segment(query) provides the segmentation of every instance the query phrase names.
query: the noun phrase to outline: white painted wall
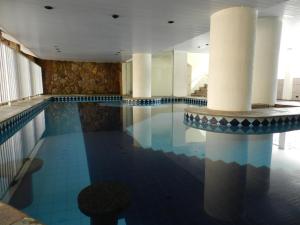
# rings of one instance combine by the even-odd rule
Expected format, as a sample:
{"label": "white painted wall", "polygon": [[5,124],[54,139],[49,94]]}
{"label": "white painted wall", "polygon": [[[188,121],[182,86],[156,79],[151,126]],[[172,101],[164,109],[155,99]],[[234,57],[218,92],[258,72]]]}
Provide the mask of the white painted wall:
{"label": "white painted wall", "polygon": [[122,63],[122,95],[131,95],[132,93],[132,62],[125,62],[127,63]]}
{"label": "white painted wall", "polygon": [[208,108],[216,110],[235,111],[246,111],[251,110],[252,75],[253,56],[254,48],[256,22],[257,14],[257,10],[247,7],[232,7],[217,12],[211,16],[210,43],[210,58],[209,73],[208,96]]}
{"label": "white painted wall", "polygon": [[277,82],[277,99],[282,99],[283,93],[283,88],[284,80],[282,79],[278,79]]}
{"label": "white painted wall", "polygon": [[208,79],[209,61],[209,54],[208,52],[206,53],[188,53],[187,56],[187,60],[188,64],[191,68],[191,75],[190,92],[192,93],[196,90],[208,83]]}
{"label": "white painted wall", "polygon": [[291,74],[290,73],[286,73],[284,80],[283,86],[283,90],[282,99],[285,100],[292,100],[293,88],[293,78]]}
{"label": "white painted wall", "polygon": [[282,24],[281,20],[277,17],[263,17],[258,19],[257,24],[256,33],[255,50],[253,68],[252,98],[252,103],[256,103],[273,105],[276,103],[277,85],[278,61],[280,42]]}
{"label": "white painted wall", "polygon": [[126,63],[122,63],[122,95],[126,95],[127,93],[127,78],[126,67]]}
{"label": "white painted wall", "polygon": [[173,53],[171,52],[165,52],[163,53],[157,54],[152,56],[152,82],[151,86],[152,90],[152,96],[172,96],[173,74]]}
{"label": "white painted wall", "polygon": [[174,54],[174,65],[173,84],[173,95],[178,97],[187,96],[188,94],[189,87],[188,86],[188,76],[187,57],[187,52],[181,51],[176,51],[175,49]]}
{"label": "white painted wall", "polygon": [[152,59],[151,54],[145,53],[134,53],[133,56],[133,97],[151,97],[151,75]]}

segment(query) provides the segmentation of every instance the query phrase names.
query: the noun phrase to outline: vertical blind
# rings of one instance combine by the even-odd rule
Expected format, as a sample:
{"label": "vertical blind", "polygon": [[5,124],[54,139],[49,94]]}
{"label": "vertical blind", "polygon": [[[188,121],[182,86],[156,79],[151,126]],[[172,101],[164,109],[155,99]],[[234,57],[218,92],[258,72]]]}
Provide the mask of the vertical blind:
{"label": "vertical blind", "polygon": [[0,43],[0,103],[8,102],[36,95],[43,94],[42,75],[41,67],[24,56],[18,52],[12,49],[4,44]]}

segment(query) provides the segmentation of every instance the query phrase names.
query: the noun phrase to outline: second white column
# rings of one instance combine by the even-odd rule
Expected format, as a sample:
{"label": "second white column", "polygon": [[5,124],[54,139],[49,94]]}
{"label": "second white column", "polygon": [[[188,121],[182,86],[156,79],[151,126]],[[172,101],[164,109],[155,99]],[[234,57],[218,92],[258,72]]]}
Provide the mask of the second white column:
{"label": "second white column", "polygon": [[209,71],[208,94],[208,108],[213,110],[234,111],[247,111],[251,110],[252,73],[253,58],[255,35],[257,12],[255,9],[247,7],[234,7],[221,10],[211,16],[210,43],[210,60]]}
{"label": "second white column", "polygon": [[151,54],[145,53],[136,53],[134,54],[133,55],[133,81],[132,79],[133,85],[133,97],[151,97],[151,70],[152,58]]}

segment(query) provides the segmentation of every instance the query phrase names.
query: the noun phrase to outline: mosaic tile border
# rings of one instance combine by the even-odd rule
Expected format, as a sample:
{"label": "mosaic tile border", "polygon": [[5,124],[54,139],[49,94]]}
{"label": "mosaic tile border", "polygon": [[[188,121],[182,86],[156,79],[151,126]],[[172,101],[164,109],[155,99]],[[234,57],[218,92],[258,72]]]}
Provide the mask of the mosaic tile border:
{"label": "mosaic tile border", "polygon": [[123,98],[123,103],[125,103],[129,105],[155,105],[173,103],[184,103],[193,105],[197,105],[206,106],[207,104],[207,100],[205,99],[201,99],[186,97],[155,97],[151,98]]}
{"label": "mosaic tile border", "polygon": [[4,121],[0,122],[0,145],[13,135],[21,128],[31,120],[51,103],[51,99],[47,99],[49,100],[45,100],[22,112]]}
{"label": "mosaic tile border", "polygon": [[202,99],[187,97],[163,97],[141,98],[134,98],[119,96],[112,96],[108,95],[106,96],[56,96],[52,97],[52,100],[56,102],[86,102],[111,101],[121,101],[130,105],[145,105],[154,104],[175,103],[179,103],[183,102],[189,104],[201,105],[205,105],[207,104],[207,100],[206,99]]}
{"label": "mosaic tile border", "polygon": [[54,96],[10,118],[4,121],[0,122],[0,143],[2,143],[10,137],[32,119],[48,105],[51,101],[58,102],[121,102],[130,105],[155,105],[173,103],[183,103],[199,105],[206,105],[207,102],[206,99],[198,99],[186,97],[169,97],[137,98],[124,98],[123,96],[113,95],[97,96],[92,95],[90,96]]}
{"label": "mosaic tile border", "polygon": [[278,133],[296,130],[300,130],[300,123],[285,124],[277,125],[264,126],[252,127],[244,127],[224,126],[215,126],[211,125],[192,122],[185,120],[184,121],[185,125],[198,129],[214,132],[218,133],[222,133],[243,134],[263,134]]}
{"label": "mosaic tile border", "polygon": [[207,105],[207,99],[202,99],[190,97],[164,97],[142,98],[128,98],[118,95],[110,95],[100,96],[92,95],[90,96],[54,96],[14,116],[4,121],[0,122],[0,143],[2,143],[12,136],[14,134],[28,122],[31,120],[48,105],[51,101],[58,102],[121,102],[125,104],[132,105],[156,105],[174,103],[184,103],[194,105],[199,105],[203,106]]}
{"label": "mosaic tile border", "polygon": [[184,103],[194,105],[198,105],[205,106],[207,105],[207,101],[208,100],[204,99],[189,97],[163,97],[141,98],[135,98],[119,96],[111,96],[113,95],[101,96],[92,95],[90,96],[54,96],[53,95],[52,100],[56,102],[101,102],[122,101],[122,103],[130,105],[155,105],[173,103]]}
{"label": "mosaic tile border", "polygon": [[107,96],[94,96],[90,95],[92,96],[54,96],[52,97],[52,101],[57,102],[91,102],[108,101],[122,101],[123,97],[121,96],[105,95]]}
{"label": "mosaic tile border", "polygon": [[195,127],[201,129],[208,129],[214,130],[218,129],[223,132],[229,129],[230,130],[235,132],[239,129],[241,129],[242,133],[248,132],[250,129],[255,132],[259,130],[266,132],[271,132],[272,129],[280,132],[281,131],[293,129],[300,129],[300,115],[276,116],[256,118],[251,118],[243,117],[245,118],[237,117],[215,116],[201,115],[196,113],[186,112],[184,114],[184,120],[187,125]]}

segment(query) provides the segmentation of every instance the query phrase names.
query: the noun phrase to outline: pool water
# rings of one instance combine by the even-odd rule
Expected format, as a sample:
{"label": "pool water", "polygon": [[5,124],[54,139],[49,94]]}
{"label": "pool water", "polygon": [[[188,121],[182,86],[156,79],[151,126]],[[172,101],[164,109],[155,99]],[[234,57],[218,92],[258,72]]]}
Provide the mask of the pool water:
{"label": "pool water", "polygon": [[[82,214],[78,208],[77,197],[80,191],[89,185],[101,181],[117,181],[127,185],[131,196],[131,206],[118,216],[118,225],[167,225],[238,224],[277,225],[300,224],[300,152],[299,131],[269,134],[250,135],[215,133],[188,127],[183,123],[185,104],[168,104],[156,106],[129,106],[116,103],[51,103],[45,110],[1,146],[1,155],[15,139],[21,140],[22,144],[14,145],[14,158],[19,158],[19,163],[13,163],[15,172],[21,167],[20,160],[27,157],[35,145],[37,164],[26,176],[10,200],[11,204],[44,223],[50,225],[90,225],[90,218]],[[24,136],[29,135],[33,129],[31,145]],[[1,174],[1,183],[8,180]]]}

